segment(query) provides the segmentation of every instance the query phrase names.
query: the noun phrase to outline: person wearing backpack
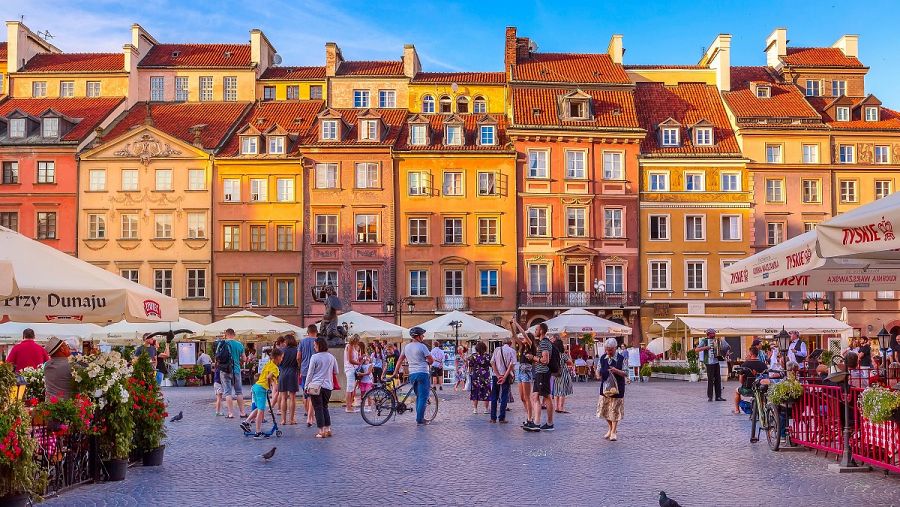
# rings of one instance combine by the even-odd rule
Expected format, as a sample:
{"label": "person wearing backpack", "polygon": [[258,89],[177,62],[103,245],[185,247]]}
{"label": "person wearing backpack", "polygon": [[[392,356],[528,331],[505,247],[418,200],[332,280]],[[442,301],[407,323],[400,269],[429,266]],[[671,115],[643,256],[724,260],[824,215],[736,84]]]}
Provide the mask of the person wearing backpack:
{"label": "person wearing backpack", "polygon": [[[537,354],[527,354],[526,359],[533,362],[533,375],[534,379],[532,393],[532,422],[526,422],[522,428],[527,432],[554,431],[553,421],[554,409],[552,402],[550,380],[554,371],[559,375],[559,353],[555,351],[556,361],[552,359],[555,349],[547,334],[548,328],[546,324],[542,322],[536,328],[536,338],[539,342]],[[542,405],[546,410],[547,423],[540,425]]]}
{"label": "person wearing backpack", "polygon": [[238,410],[241,418],[245,418],[242,390],[241,365],[245,358],[243,345],[235,339],[235,331],[230,328],[225,331],[224,339],[216,343],[215,356],[224,395],[226,400],[227,418],[234,419],[233,398],[237,398]]}

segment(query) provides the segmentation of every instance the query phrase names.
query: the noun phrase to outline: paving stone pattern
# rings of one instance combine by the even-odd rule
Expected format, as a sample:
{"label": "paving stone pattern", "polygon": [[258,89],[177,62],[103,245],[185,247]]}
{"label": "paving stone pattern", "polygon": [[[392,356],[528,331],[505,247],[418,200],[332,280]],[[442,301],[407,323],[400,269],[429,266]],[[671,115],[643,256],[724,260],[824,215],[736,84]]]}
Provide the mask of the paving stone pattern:
{"label": "paving stone pattern", "polygon": [[[287,426],[283,438],[257,441],[243,437],[236,422],[213,416],[212,388],[167,388],[170,414],[184,410],[184,421],[170,424],[164,467],[157,469],[131,468],[124,482],[87,485],[47,501],[47,506],[216,505],[478,505],[655,506],[661,488],[684,506],[769,506],[900,505],[900,477],[876,471],[866,474],[835,474],[825,470],[834,458],[812,453],[771,453],[764,441],[748,444],[749,421],[746,417],[729,415],[729,402],[707,403],[704,384],[659,380],[627,387],[626,416],[620,427],[618,443],[604,441],[605,423],[595,418],[597,383],[576,383],[574,396],[569,399],[570,415],[558,415],[555,433],[526,434],[516,424],[491,425],[486,415],[473,415],[467,394],[440,391],[441,408],[435,424],[418,428],[409,412],[381,427],[368,427],[357,414],[346,414],[341,407],[333,406],[334,438],[324,440],[314,439],[315,427]],[[274,460],[265,464],[255,457],[275,445],[279,448]],[[514,403],[510,419],[517,422],[523,417],[522,404]],[[734,383],[728,383],[726,393],[733,392]]]}

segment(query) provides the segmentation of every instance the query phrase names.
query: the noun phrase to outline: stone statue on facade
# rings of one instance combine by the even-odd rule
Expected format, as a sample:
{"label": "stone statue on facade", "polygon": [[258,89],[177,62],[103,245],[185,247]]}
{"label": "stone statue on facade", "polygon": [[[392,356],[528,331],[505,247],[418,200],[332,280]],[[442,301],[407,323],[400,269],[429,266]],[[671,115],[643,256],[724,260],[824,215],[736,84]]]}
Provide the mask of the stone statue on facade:
{"label": "stone statue on facade", "polygon": [[342,301],[337,297],[335,287],[330,284],[322,286],[313,286],[312,293],[313,300],[324,304],[325,308],[319,328],[319,335],[325,338],[330,347],[340,347],[345,345],[347,334],[347,329],[338,324],[338,314],[342,309]]}

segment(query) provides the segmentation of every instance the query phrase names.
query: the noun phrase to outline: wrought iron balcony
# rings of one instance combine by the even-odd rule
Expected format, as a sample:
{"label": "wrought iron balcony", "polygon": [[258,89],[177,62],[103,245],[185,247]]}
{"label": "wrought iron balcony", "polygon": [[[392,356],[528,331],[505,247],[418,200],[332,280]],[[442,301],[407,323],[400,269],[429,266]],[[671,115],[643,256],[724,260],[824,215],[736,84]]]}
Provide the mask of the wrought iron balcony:
{"label": "wrought iron balcony", "polygon": [[608,307],[613,308],[617,307],[636,306],[640,305],[640,296],[638,292],[624,292],[620,293],[600,292],[565,292],[518,292],[518,307],[525,307],[563,308],[582,307]]}
{"label": "wrought iron balcony", "polygon": [[441,296],[435,298],[435,312],[466,311],[470,310],[469,298],[464,296]]}

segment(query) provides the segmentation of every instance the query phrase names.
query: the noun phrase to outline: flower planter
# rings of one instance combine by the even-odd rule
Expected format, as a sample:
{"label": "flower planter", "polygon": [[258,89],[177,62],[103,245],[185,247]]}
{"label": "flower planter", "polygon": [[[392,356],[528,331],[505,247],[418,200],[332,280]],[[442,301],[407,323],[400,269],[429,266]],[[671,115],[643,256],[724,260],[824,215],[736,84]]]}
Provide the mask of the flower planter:
{"label": "flower planter", "polygon": [[165,445],[161,445],[155,449],[143,453],[142,462],[143,466],[161,466],[163,462],[164,453]]}
{"label": "flower planter", "polygon": [[113,459],[103,462],[104,468],[106,472],[106,481],[121,481],[125,479],[128,466],[128,459]]}
{"label": "flower planter", "polygon": [[0,497],[0,507],[24,507],[29,505],[29,495],[22,493],[11,493]]}
{"label": "flower planter", "polygon": [[690,374],[690,382],[699,382],[699,374]]}
{"label": "flower planter", "polygon": [[196,387],[200,385],[200,379],[194,378],[188,378],[186,384],[189,387]]}
{"label": "flower planter", "polygon": [[176,379],[175,381],[175,385],[178,387],[184,387],[186,384],[186,379]]}

